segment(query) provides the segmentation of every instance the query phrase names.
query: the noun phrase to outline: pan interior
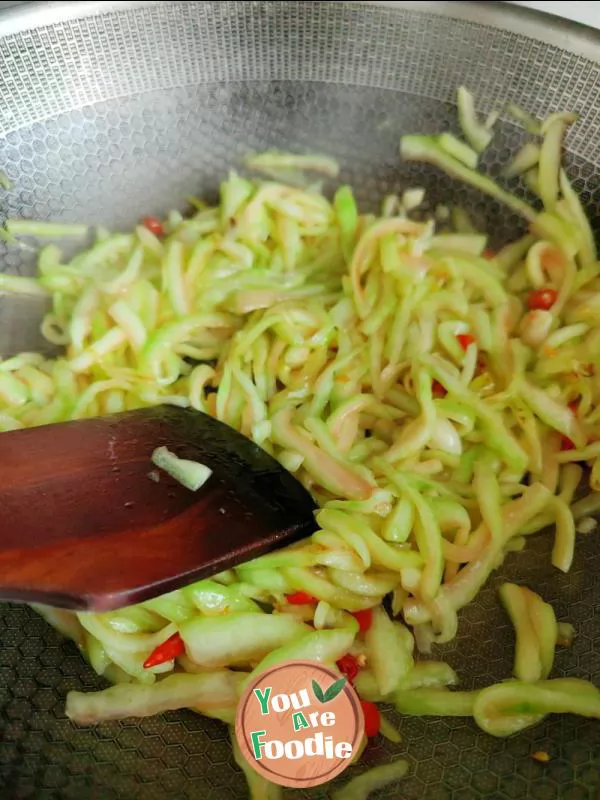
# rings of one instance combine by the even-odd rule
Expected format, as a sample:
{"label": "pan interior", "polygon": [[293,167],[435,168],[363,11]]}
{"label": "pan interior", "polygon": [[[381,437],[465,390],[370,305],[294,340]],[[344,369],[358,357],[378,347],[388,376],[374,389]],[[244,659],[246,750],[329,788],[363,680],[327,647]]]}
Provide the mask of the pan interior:
{"label": "pan interior", "polygon": [[[298,3],[193,3],[120,3],[106,13],[63,17],[37,28],[7,33],[0,40],[0,80],[3,102],[0,118],[0,163],[16,185],[2,200],[6,214],[96,223],[125,230],[143,216],[183,206],[186,193],[215,197],[220,180],[250,152],[271,148],[330,154],[342,163],[341,180],[353,185],[362,208],[375,208],[383,195],[413,186],[425,186],[430,209],[441,202],[464,205],[497,245],[520,232],[515,216],[430,169],[398,162],[398,139],[403,132],[432,133],[455,127],[454,90],[463,83],[475,93],[484,112],[510,99],[538,115],[569,109],[583,116],[567,141],[569,172],[597,228],[600,217],[600,99],[600,44],[594,60],[554,45],[489,24],[491,11],[480,5],[477,21],[432,13],[426,4]],[[244,798],[246,782],[233,764],[226,728],[189,712],[76,730],[64,716],[64,698],[69,689],[94,690],[103,685],[75,650],[26,607],[0,607],[0,729],[0,791],[5,798]],[[471,720],[397,718],[404,744],[371,747],[363,761],[378,764],[401,752],[411,761],[411,772],[402,785],[402,798],[436,800],[451,798],[592,798],[600,791],[600,731],[597,721],[557,716],[514,738],[499,741],[480,732]],[[596,613],[600,551],[593,535],[579,538],[574,569],[566,577],[550,567],[550,538],[538,537],[523,553],[511,555],[476,601],[461,615],[459,639],[438,653],[453,665],[467,690],[510,675],[514,637],[497,600],[496,586],[506,577],[526,583],[553,605],[560,620],[572,622],[579,633],[572,648],[558,651],[555,673],[600,681],[600,616]],[[20,350],[36,340],[40,309],[1,302],[0,348]],[[517,127],[503,120],[484,164],[495,174],[523,139]],[[25,275],[34,269],[31,252],[2,245],[4,270]],[[551,753],[551,763],[542,766],[529,757],[537,749]],[[507,25],[517,31],[519,14],[506,8]],[[540,39],[557,37],[539,18]],[[305,797],[326,798],[328,789],[320,786]],[[474,17],[458,4],[457,14]],[[397,789],[377,796],[397,797]]]}

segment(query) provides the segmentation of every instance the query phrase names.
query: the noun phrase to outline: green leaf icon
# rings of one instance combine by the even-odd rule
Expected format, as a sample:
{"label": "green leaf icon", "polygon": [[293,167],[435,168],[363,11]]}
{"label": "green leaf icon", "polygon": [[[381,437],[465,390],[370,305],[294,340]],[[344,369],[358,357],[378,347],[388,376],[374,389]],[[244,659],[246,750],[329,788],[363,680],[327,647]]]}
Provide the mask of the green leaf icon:
{"label": "green leaf icon", "polygon": [[325,691],[324,696],[324,702],[328,702],[336,697],[343,689],[347,681],[347,677],[342,677],[337,680]]}
{"label": "green leaf icon", "polygon": [[313,692],[316,698],[319,702],[324,703],[325,701],[323,692],[320,686],[317,681],[313,679],[312,682],[312,686]]}
{"label": "green leaf icon", "polygon": [[312,680],[312,686],[313,692],[318,701],[322,703],[326,703],[335,698],[342,690],[347,681],[346,677],[342,677],[336,681],[324,692],[316,680]]}

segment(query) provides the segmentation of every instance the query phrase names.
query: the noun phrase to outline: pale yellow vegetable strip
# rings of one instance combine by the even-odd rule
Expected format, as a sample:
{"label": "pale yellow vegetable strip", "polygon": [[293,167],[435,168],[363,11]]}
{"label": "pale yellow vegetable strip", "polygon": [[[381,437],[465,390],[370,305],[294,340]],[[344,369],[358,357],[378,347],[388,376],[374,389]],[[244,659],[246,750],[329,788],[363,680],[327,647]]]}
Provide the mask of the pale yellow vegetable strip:
{"label": "pale yellow vegetable strip", "polygon": [[515,677],[519,680],[530,682],[534,682],[545,676],[541,675],[543,670],[540,649],[540,644],[529,611],[529,604],[523,588],[512,583],[504,583],[499,590],[500,597],[514,627],[516,636],[515,657],[513,671]]}
{"label": "pale yellow vegetable strip", "polygon": [[337,177],[339,173],[339,165],[335,159],[315,154],[297,154],[274,151],[268,151],[245,158],[245,163],[249,168],[258,170],[265,169],[279,169],[286,170],[291,169],[312,171],[322,173],[330,177]]}
{"label": "pale yellow vegetable strip", "polygon": [[375,253],[374,244],[377,239],[392,233],[406,234],[415,236],[424,231],[423,226],[402,218],[392,218],[383,220],[375,224],[366,231],[358,242],[353,254],[349,267],[349,273],[352,284],[354,297],[360,315],[362,316],[365,310],[364,301],[364,291],[362,285],[362,277],[368,267],[368,263]]}
{"label": "pale yellow vegetable strip", "polygon": [[48,297],[49,293],[36,279],[4,273],[0,275],[0,293],[32,295],[42,297]]}
{"label": "pale yellow vegetable strip", "polygon": [[382,598],[358,595],[334,585],[324,578],[309,569],[300,567],[286,567],[281,570],[282,574],[296,590],[304,591],[318,599],[326,601],[333,606],[351,611],[356,611],[377,605]]}
{"label": "pale yellow vegetable strip", "polygon": [[272,435],[275,442],[281,446],[299,453],[303,456],[305,466],[320,483],[337,495],[354,499],[367,499],[371,494],[374,488],[362,476],[346,467],[339,461],[333,458],[311,443],[309,439],[301,434],[292,423],[292,411],[288,409],[277,412],[272,419]]}
{"label": "pale yellow vegetable strip", "polygon": [[141,350],[146,342],[147,334],[144,324],[142,320],[125,300],[118,300],[109,307],[108,313],[116,323],[125,333],[131,345],[137,351]]}
{"label": "pale yellow vegetable strip", "polygon": [[457,717],[468,717],[472,716],[475,702],[478,696],[478,691],[451,691],[444,688],[419,688],[411,690],[400,689],[395,694],[393,700],[395,707],[400,713],[412,716]]}
{"label": "pale yellow vegetable strip", "polygon": [[571,567],[574,555],[576,531],[574,518],[569,507],[565,501],[558,496],[552,500],[555,511],[556,532],[554,545],[552,553],[552,565],[564,572],[568,572]]}
{"label": "pale yellow vegetable strip", "polygon": [[473,712],[476,723],[486,732],[495,736],[509,736],[539,722],[548,713],[574,713],[590,718],[600,718],[600,691],[589,682],[573,678],[563,678],[538,682],[534,684],[515,681],[509,681],[489,687],[480,691],[475,701]]}
{"label": "pale yellow vegetable strip", "polygon": [[579,520],[585,517],[593,515],[600,511],[600,492],[596,491],[590,493],[572,505],[571,511],[575,520]]}
{"label": "pale yellow vegetable strip", "polygon": [[430,369],[436,379],[451,393],[473,410],[480,419],[488,434],[489,447],[497,452],[505,459],[507,464],[516,471],[522,471],[527,466],[528,460],[526,453],[511,433],[506,427],[500,414],[481,399],[472,391],[463,386],[460,380],[452,375],[446,362],[439,357],[433,356],[425,356],[421,359]]}
{"label": "pale yellow vegetable strip", "polygon": [[176,240],[172,240],[167,246],[165,256],[165,261],[163,273],[164,289],[168,295],[172,307],[176,315],[180,317],[184,317],[190,313],[190,308],[188,295],[186,291],[184,276],[184,251],[183,244]]}
{"label": "pale yellow vegetable strip", "polygon": [[437,416],[437,412],[432,396],[432,383],[430,374],[425,370],[417,366],[414,370],[415,393],[420,404],[421,412],[415,419],[401,429],[401,433],[385,454],[384,459],[392,464],[415,455],[426,446],[432,437]]}
{"label": "pale yellow vegetable strip", "polygon": [[459,122],[463,133],[465,137],[477,153],[483,152],[492,140],[492,135],[491,131],[487,129],[485,125],[479,122],[475,108],[473,95],[463,86],[460,86],[457,92],[457,101]]}
{"label": "pale yellow vegetable strip", "polygon": [[105,356],[117,349],[125,342],[127,337],[125,332],[119,328],[113,328],[107,333],[79,355],[70,360],[70,368],[75,372],[83,372],[91,367]]}
{"label": "pale yellow vegetable strip", "polygon": [[474,486],[482,517],[494,540],[501,540],[503,531],[502,508],[502,500],[499,483],[492,467],[490,459],[484,455],[482,458],[476,460],[474,466]]}
{"label": "pale yellow vegetable strip", "polygon": [[84,693],[73,691],[67,695],[66,715],[77,724],[83,725],[115,719],[152,716],[167,711],[193,706],[199,709],[220,708],[226,706],[234,707],[238,699],[237,688],[244,677],[243,673],[220,671],[200,674],[173,674],[151,686],[128,684],[117,685],[101,691]]}
{"label": "pale yellow vegetable strip", "polygon": [[359,531],[354,530],[351,526],[347,525],[345,518],[329,514],[328,515],[326,510],[318,513],[316,517],[318,524],[326,530],[332,530],[346,544],[354,550],[359,557],[365,569],[369,569],[372,562],[372,557],[367,543]]}
{"label": "pale yellow vegetable strip", "polygon": [[317,522],[326,529],[331,530],[342,536],[344,529],[350,529],[360,536],[367,546],[373,563],[391,570],[400,571],[408,567],[420,567],[423,563],[423,556],[410,549],[394,547],[394,545],[385,541],[375,533],[367,523],[358,515],[353,515],[333,509],[325,509],[317,513]]}
{"label": "pale yellow vegetable strip", "polygon": [[[385,596],[395,589],[400,580],[400,574],[389,572],[366,572],[358,571],[362,565],[346,565],[345,561],[340,560],[339,565],[330,564],[326,575],[335,585],[361,596]],[[332,561],[334,559],[326,559],[325,563]]]}
{"label": "pale yellow vegetable strip", "polygon": [[562,141],[566,128],[577,119],[576,115],[556,115],[547,127],[540,150],[539,159],[539,170],[540,196],[545,208],[550,211],[554,208],[558,198],[559,184],[559,177]]}
{"label": "pale yellow vegetable strip", "polygon": [[[580,466],[573,464],[568,464],[563,467],[557,475],[560,479],[560,489],[558,497],[566,506],[569,513],[573,498],[580,482],[583,472]],[[535,533],[552,524],[556,521],[556,508],[555,503],[551,502],[548,509],[523,526],[520,533],[525,536]],[[558,480],[550,489],[553,493],[557,491]]]}
{"label": "pale yellow vegetable strip", "polygon": [[[124,270],[115,278],[103,285],[103,291],[109,294],[118,294],[124,291],[137,281],[143,266],[144,252],[142,246],[135,247]],[[143,230],[150,236],[152,236],[149,230],[143,226]]]}
{"label": "pale yellow vegetable strip", "polygon": [[268,668],[277,664],[292,660],[309,661],[316,661],[332,667],[339,659],[349,651],[355,639],[356,629],[344,628],[346,629],[315,630],[271,652],[258,664],[250,675],[250,678],[259,674]]}
{"label": "pale yellow vegetable strip", "polygon": [[414,490],[404,478],[394,471],[382,460],[378,460],[378,464],[387,476],[409,500],[415,510],[414,525],[415,538],[424,563],[423,575],[420,588],[424,598],[433,598],[439,589],[443,574],[443,545],[441,533],[435,514],[430,506],[420,493]]}
{"label": "pale yellow vegetable strip", "polygon": [[406,677],[410,672],[414,663],[412,656],[412,638],[408,630],[401,623],[393,622],[383,608],[379,607],[373,610],[372,623],[365,635],[368,664],[374,675],[381,695],[385,696],[391,694]]}
{"label": "pale yellow vegetable strip", "polygon": [[524,378],[520,378],[514,383],[518,388],[521,398],[542,421],[573,441],[577,447],[583,447],[586,441],[585,434],[574,413],[566,406],[556,401],[545,391],[535,386]]}
{"label": "pale yellow vegetable strip", "polygon": [[[503,537],[498,541],[490,541],[478,557],[461,570],[453,580],[441,587],[440,595],[452,610],[458,611],[474,598],[497,564],[498,557],[505,543],[515,536],[524,524],[541,512],[552,498],[552,494],[540,484],[534,484],[525,490],[520,498],[505,505],[503,509]],[[413,599],[404,604],[404,617],[409,624],[421,624],[431,620],[431,609],[421,602]]]}
{"label": "pale yellow vegetable strip", "polygon": [[420,588],[421,596],[425,599],[432,599],[439,590],[443,574],[443,561],[442,538],[438,523],[430,506],[423,497],[408,485],[405,490],[416,511],[414,527],[415,538],[424,563],[423,573]]}
{"label": "pale yellow vegetable strip", "polygon": [[512,178],[518,176],[534,167],[538,164],[540,153],[540,149],[538,145],[532,142],[527,142],[521,148],[507,167],[503,169],[503,175],[507,178]]}
{"label": "pale yellow vegetable strip", "polygon": [[547,603],[537,594],[529,589],[522,587],[527,603],[529,616],[538,642],[539,654],[541,665],[541,676],[544,680],[549,676],[554,662],[555,650],[558,637],[558,629],[555,614],[551,605]]}
{"label": "pale yellow vegetable strip", "polygon": [[89,229],[88,225],[68,224],[56,222],[50,222],[13,218],[6,221],[6,229],[9,234],[16,236],[26,236],[58,238],[75,236],[74,237],[85,236]]}
{"label": "pale yellow vegetable strip", "polygon": [[581,258],[582,266],[586,267],[593,264],[594,273],[598,273],[600,269],[597,264],[597,250],[593,233],[588,219],[577,194],[574,190],[564,170],[561,168],[559,176],[560,189],[568,206],[573,218],[577,220],[578,228],[582,237],[582,246],[578,257]]}

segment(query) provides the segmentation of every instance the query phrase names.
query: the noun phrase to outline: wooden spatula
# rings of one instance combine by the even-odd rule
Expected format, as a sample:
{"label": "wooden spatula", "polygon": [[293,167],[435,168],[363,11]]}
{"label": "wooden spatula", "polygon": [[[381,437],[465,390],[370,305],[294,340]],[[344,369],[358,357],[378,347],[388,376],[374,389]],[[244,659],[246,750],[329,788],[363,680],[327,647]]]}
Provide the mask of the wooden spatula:
{"label": "wooden spatula", "polygon": [[[229,426],[195,410],[164,406],[116,415],[51,425],[0,434],[0,599],[43,603],[71,609],[105,611],[141,601],[218,572],[306,536],[315,529],[313,500],[303,486],[273,458]],[[163,445],[179,457],[201,462],[214,472],[197,492],[190,491],[151,463],[152,452]]]}

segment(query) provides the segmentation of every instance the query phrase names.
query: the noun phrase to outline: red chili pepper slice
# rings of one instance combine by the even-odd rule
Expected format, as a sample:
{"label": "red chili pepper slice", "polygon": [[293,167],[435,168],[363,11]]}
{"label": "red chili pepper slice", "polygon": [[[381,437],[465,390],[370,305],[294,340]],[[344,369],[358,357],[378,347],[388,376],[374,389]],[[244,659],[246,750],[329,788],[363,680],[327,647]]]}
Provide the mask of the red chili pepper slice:
{"label": "red chili pepper slice", "polygon": [[370,608],[361,610],[352,613],[352,616],[358,621],[359,625],[359,631],[364,634],[371,627],[373,619],[373,610]]}
{"label": "red chili pepper slice", "polygon": [[561,435],[561,443],[560,447],[561,451],[567,451],[577,449],[574,443],[571,439],[564,435]]}
{"label": "red chili pepper slice", "polygon": [[470,345],[476,341],[474,336],[470,334],[457,334],[456,337],[462,349],[466,351]]}
{"label": "red chili pepper slice", "polygon": [[447,395],[447,391],[443,385],[436,380],[434,380],[432,384],[432,392],[435,397],[443,397]]}
{"label": "red chili pepper slice", "polygon": [[568,403],[568,407],[572,412],[575,416],[578,413],[579,409],[579,398],[578,400],[574,400]]}
{"label": "red chili pepper slice", "polygon": [[141,223],[152,233],[158,237],[162,237],[164,234],[164,228],[162,222],[158,218],[150,216],[142,218]]}
{"label": "red chili pepper slice", "polygon": [[296,605],[317,604],[319,602],[318,599],[312,596],[305,592],[301,591],[296,592],[288,595],[286,595],[286,599],[289,604]]}
{"label": "red chili pepper slice", "polygon": [[164,642],[156,647],[144,662],[143,666],[147,669],[165,663],[185,653],[185,645],[179,633],[175,633]]}
{"label": "red chili pepper slice", "polygon": [[353,655],[349,653],[341,657],[336,663],[341,673],[346,676],[349,682],[352,682],[357,675],[360,669],[357,658]]}
{"label": "red chili pepper slice", "polygon": [[381,716],[378,707],[372,702],[361,700],[360,702],[363,712],[365,724],[365,733],[367,737],[374,737],[379,733],[381,721]]}
{"label": "red chili pepper slice", "polygon": [[559,294],[555,289],[549,288],[540,289],[530,292],[527,299],[527,305],[530,310],[549,310],[555,303]]}
{"label": "red chili pepper slice", "polygon": [[483,258],[488,259],[492,259],[496,257],[496,255],[495,251],[489,248],[485,248],[482,254]]}

